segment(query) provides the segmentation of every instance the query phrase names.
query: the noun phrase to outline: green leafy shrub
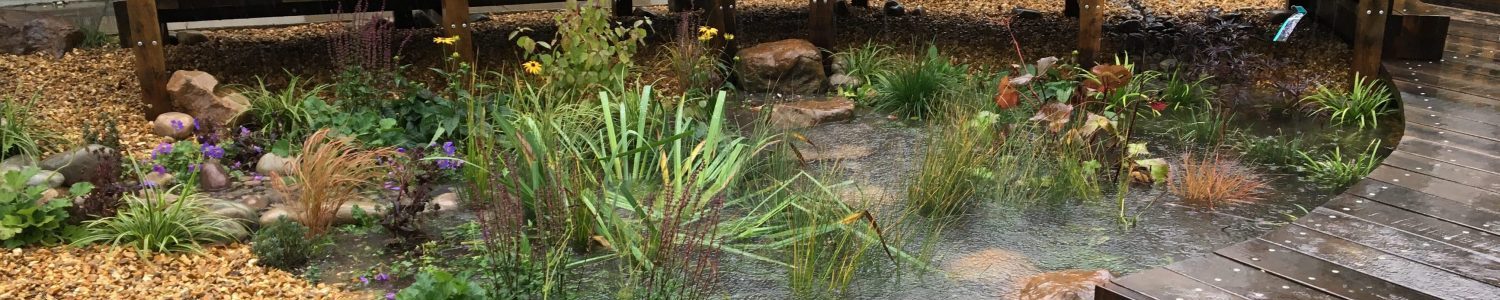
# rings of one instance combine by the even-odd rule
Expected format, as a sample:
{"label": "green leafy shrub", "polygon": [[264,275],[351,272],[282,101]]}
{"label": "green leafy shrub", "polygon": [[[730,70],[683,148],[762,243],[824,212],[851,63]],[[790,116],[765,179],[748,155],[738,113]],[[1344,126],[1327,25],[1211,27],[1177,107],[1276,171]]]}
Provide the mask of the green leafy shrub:
{"label": "green leafy shrub", "polygon": [[1335,148],[1331,153],[1315,158],[1306,152],[1299,151],[1299,155],[1303,160],[1301,167],[1307,173],[1310,180],[1330,188],[1342,187],[1352,185],[1373,171],[1379,164],[1380,157],[1377,153],[1380,149],[1380,141],[1371,141],[1365,153],[1351,157],[1343,157],[1341,148]]}
{"label": "green leafy shrub", "polygon": [[27,180],[40,172],[35,168],[27,168],[19,171],[4,172],[4,183],[0,187],[0,244],[9,249],[38,243],[48,245],[62,243],[74,228],[65,224],[69,216],[66,209],[72,204],[69,200],[87,193],[93,186],[86,183],[73,184],[69,194],[61,198],[38,203],[47,186],[27,186]]}
{"label": "green leafy shrub", "polygon": [[405,300],[458,300],[481,299],[490,299],[489,293],[481,286],[468,280],[466,276],[455,276],[441,270],[429,270],[418,275],[414,283],[396,294],[396,299]]}
{"label": "green leafy shrub", "polygon": [[238,222],[210,212],[196,193],[177,196],[169,194],[179,189],[167,190],[144,190],[141,195],[125,196],[126,207],[114,216],[86,222],[88,232],[81,238],[74,241],[74,245],[85,245],[103,241],[113,246],[131,246],[141,253],[160,252],[200,252],[204,244],[233,239],[230,233],[233,226],[243,226]]}
{"label": "green leafy shrub", "polygon": [[647,21],[638,21],[629,25],[616,26],[604,4],[597,0],[568,1],[568,13],[557,13],[554,19],[558,33],[552,42],[539,42],[520,34],[530,30],[525,28],[513,32],[510,36],[526,53],[528,58],[539,64],[537,68],[525,71],[542,76],[545,86],[564,94],[568,100],[581,100],[603,90],[624,91],[630,71],[634,67],[633,58],[644,41],[648,31],[642,25],[648,25]]}
{"label": "green leafy shrub", "polygon": [[1343,125],[1354,124],[1360,129],[1377,126],[1378,118],[1392,112],[1391,108],[1388,104],[1393,96],[1389,87],[1374,80],[1356,74],[1352,90],[1346,93],[1321,85],[1317,89],[1315,93],[1303,99],[1304,102],[1310,102],[1316,104],[1316,109],[1313,113],[1325,113],[1329,115],[1331,121],[1336,124]]}
{"label": "green leafy shrub", "polygon": [[960,79],[967,70],[966,66],[952,64],[947,57],[941,55],[935,45],[929,45],[925,56],[915,63],[895,70],[890,73],[875,76],[876,95],[873,100],[875,108],[910,117],[924,117],[934,112],[937,107],[939,95]]}
{"label": "green leafy shrub", "polygon": [[1214,96],[1214,92],[1212,88],[1203,83],[1212,77],[1200,77],[1199,79],[1190,81],[1183,78],[1184,75],[1180,72],[1174,71],[1168,78],[1163,89],[1160,92],[1160,99],[1175,108],[1184,106],[1209,105],[1210,99]]}
{"label": "green leafy shrub", "polygon": [[305,266],[313,255],[315,243],[308,236],[308,228],[296,222],[282,218],[260,229],[252,238],[251,250],[258,259],[259,264],[289,271]]}

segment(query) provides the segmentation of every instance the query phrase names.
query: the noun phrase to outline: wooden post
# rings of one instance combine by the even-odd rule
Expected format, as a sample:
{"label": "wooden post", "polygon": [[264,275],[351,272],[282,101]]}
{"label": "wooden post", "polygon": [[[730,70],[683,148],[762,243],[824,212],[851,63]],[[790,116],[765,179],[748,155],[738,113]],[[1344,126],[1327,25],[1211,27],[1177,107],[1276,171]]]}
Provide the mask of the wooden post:
{"label": "wooden post", "polygon": [[1390,0],[1360,0],[1356,10],[1356,26],[1353,64],[1350,69],[1356,74],[1367,77],[1376,76],[1380,70],[1387,16],[1390,12]]}
{"label": "wooden post", "polygon": [[416,27],[415,17],[413,13],[414,8],[412,0],[387,0],[383,9],[391,11],[393,16],[393,22],[396,28],[408,29]]}
{"label": "wooden post", "polygon": [[810,31],[810,41],[816,46],[824,50],[831,51],[833,45],[835,33],[834,30],[834,2],[831,0],[810,0],[810,7],[809,5],[810,17],[809,23]]}
{"label": "wooden post", "polygon": [[173,108],[166,90],[167,75],[165,66],[162,33],[159,26],[155,0],[128,0],[126,5],[129,17],[128,27],[119,29],[122,33],[129,31],[129,39],[122,38],[122,42],[133,51],[135,58],[136,75],[142,89],[142,101],[144,105],[141,110],[146,119],[150,120],[163,113],[171,112]]}
{"label": "wooden post", "polygon": [[719,60],[726,65],[732,65],[734,56],[737,51],[737,42],[729,37],[738,34],[735,13],[735,0],[712,0],[704,10],[707,17],[706,25],[719,30],[720,35],[711,40],[710,46],[719,51],[720,55]]}
{"label": "wooden post", "polygon": [[614,16],[619,17],[628,17],[633,15],[633,5],[632,0],[613,0],[613,8],[612,8]]}
{"label": "wooden post", "polygon": [[462,60],[468,63],[472,66],[476,63],[474,55],[473,41],[468,21],[469,11],[469,0],[443,0],[443,29],[447,37],[459,37],[458,41],[454,44],[450,46],[452,50],[457,52]]}
{"label": "wooden post", "polygon": [[1080,16],[1079,21],[1080,27],[1078,35],[1078,61],[1081,67],[1088,68],[1094,66],[1102,43],[1102,33],[1103,9],[1102,5],[1103,0],[1078,0]]}

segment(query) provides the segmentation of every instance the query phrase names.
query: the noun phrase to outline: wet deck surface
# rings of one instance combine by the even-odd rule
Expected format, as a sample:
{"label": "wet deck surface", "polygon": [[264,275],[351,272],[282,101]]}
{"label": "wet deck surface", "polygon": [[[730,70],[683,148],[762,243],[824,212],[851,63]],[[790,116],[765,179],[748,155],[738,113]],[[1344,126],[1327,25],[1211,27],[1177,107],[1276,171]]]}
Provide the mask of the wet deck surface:
{"label": "wet deck surface", "polygon": [[1100,299],[1500,299],[1500,52],[1500,15],[1447,9],[1453,18],[1442,62],[1386,61],[1385,66],[1403,99],[1404,133],[1399,146],[1373,173],[1340,195],[1291,224],[1255,239],[1217,250],[1213,254],[1122,277],[1101,288]]}

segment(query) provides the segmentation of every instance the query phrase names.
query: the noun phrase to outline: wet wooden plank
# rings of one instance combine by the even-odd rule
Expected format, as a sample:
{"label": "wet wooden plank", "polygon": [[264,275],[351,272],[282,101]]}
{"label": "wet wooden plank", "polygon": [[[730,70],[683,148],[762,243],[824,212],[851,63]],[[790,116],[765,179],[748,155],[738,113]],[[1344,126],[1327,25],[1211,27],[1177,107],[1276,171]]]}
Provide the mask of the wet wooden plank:
{"label": "wet wooden plank", "polygon": [[1500,86],[1495,85],[1489,80],[1483,76],[1461,72],[1417,70],[1390,70],[1392,79],[1411,82],[1423,86],[1430,86],[1447,89],[1454,91],[1493,99],[1500,94]]}
{"label": "wet wooden plank", "polygon": [[1495,125],[1500,125],[1500,118],[1493,118],[1493,114],[1500,113],[1500,109],[1496,109],[1492,106],[1483,104],[1463,103],[1439,97],[1429,97],[1403,92],[1400,99],[1404,102],[1403,109],[1403,116],[1426,113],[1431,117],[1457,118],[1472,122]]}
{"label": "wet wooden plank", "polygon": [[1480,171],[1492,173],[1500,172],[1500,157],[1480,153],[1461,148],[1444,145],[1438,142],[1407,136],[1403,136],[1401,143],[1396,152],[1408,154],[1443,162],[1474,168]]}
{"label": "wet wooden plank", "polygon": [[1118,284],[1129,287],[1133,290],[1153,298],[1166,300],[1187,299],[1210,299],[1219,300],[1246,299],[1207,284],[1179,274],[1163,268],[1155,268],[1114,280]]}
{"label": "wet wooden plank", "polygon": [[1394,284],[1367,274],[1355,271],[1347,267],[1328,262],[1260,239],[1254,239],[1217,250],[1215,253],[1232,260],[1261,269],[1281,277],[1348,299],[1438,299],[1437,297],[1403,286]]}
{"label": "wet wooden plank", "polygon": [[1414,106],[1441,112],[1454,112],[1469,111],[1473,117],[1468,118],[1487,123],[1500,124],[1500,118],[1494,117],[1496,113],[1500,113],[1500,100],[1487,98],[1478,96],[1430,86],[1417,84],[1409,81],[1393,80],[1394,87],[1401,91],[1403,103],[1409,106]]}
{"label": "wet wooden plank", "polygon": [[1419,138],[1430,141],[1439,142],[1440,144],[1481,153],[1500,153],[1500,143],[1496,143],[1490,140],[1464,134],[1456,133],[1442,129],[1419,124],[1407,123],[1405,127],[1405,133],[1403,138],[1408,137]]}
{"label": "wet wooden plank", "polygon": [[1433,111],[1428,110],[1415,106],[1406,106],[1405,111],[1406,123],[1424,125],[1448,131],[1471,135],[1477,137],[1493,141],[1500,142],[1500,125],[1483,123],[1463,118],[1450,118]]}
{"label": "wet wooden plank", "polygon": [[1313,289],[1296,282],[1290,281],[1257,268],[1246,265],[1215,255],[1211,255],[1178,262],[1164,267],[1168,269],[1248,299],[1340,299],[1322,291]]}
{"label": "wet wooden plank", "polygon": [[[1457,238],[1474,239],[1466,236],[1474,232],[1484,232],[1491,235],[1500,234],[1500,213],[1484,209],[1478,209],[1467,203],[1439,197],[1380,181],[1366,179],[1352,186],[1349,190],[1325,203],[1324,207],[1378,221],[1384,224],[1412,232],[1440,231],[1439,236],[1445,239]],[[1387,221],[1379,215],[1392,216],[1403,215],[1407,211],[1452,223],[1455,227],[1439,223],[1421,222],[1426,219],[1414,219],[1417,221]],[[1493,244],[1500,241],[1489,240],[1475,243]],[[1372,201],[1383,205],[1367,205]],[[1414,220],[1409,218],[1403,220]]]}
{"label": "wet wooden plank", "polygon": [[1405,187],[1413,190],[1464,203],[1479,209],[1485,209],[1491,212],[1500,212],[1494,209],[1493,205],[1500,205],[1500,195],[1487,191],[1461,184],[1448,180],[1410,171],[1387,165],[1383,165],[1370,174],[1367,178]]}
{"label": "wet wooden plank", "polygon": [[[1394,152],[1383,161],[1385,165],[1396,167],[1414,173],[1426,174],[1434,177],[1446,179],[1470,187],[1490,192],[1500,192],[1500,175],[1474,169],[1451,163],[1444,162],[1400,152]],[[1403,177],[1409,177],[1408,173],[1403,173]]]}
{"label": "wet wooden plank", "polygon": [[1135,290],[1111,281],[1101,285],[1095,285],[1095,296],[1093,300],[1155,300],[1155,298],[1141,294]]}
{"label": "wet wooden plank", "polygon": [[1340,238],[1432,267],[1453,273],[1474,280],[1492,285],[1500,285],[1500,259],[1490,254],[1482,253],[1447,243],[1443,239],[1415,234],[1369,221],[1347,214],[1325,208],[1318,208],[1295,223],[1297,226]]}
{"label": "wet wooden plank", "polygon": [[[1447,299],[1500,299],[1500,288],[1492,285],[1466,278],[1462,278],[1453,273],[1409,260],[1380,250],[1362,245],[1337,237],[1296,226],[1289,226],[1271,232],[1261,237],[1262,240],[1362,273],[1434,296]],[[1309,277],[1308,283],[1319,285],[1318,277]],[[1329,283],[1340,283],[1325,278]]]}
{"label": "wet wooden plank", "polygon": [[1439,62],[1425,62],[1419,61],[1403,68],[1394,70],[1388,67],[1387,70],[1394,72],[1406,70],[1419,70],[1431,72],[1441,72],[1446,71],[1468,73],[1466,74],[1492,79],[1500,75],[1500,63],[1489,62],[1485,56],[1471,51],[1466,53],[1451,51],[1442,52]]}
{"label": "wet wooden plank", "polygon": [[1497,32],[1495,26],[1484,25],[1472,22],[1462,19],[1455,19],[1450,23],[1449,32],[1450,36],[1454,35],[1473,38],[1488,41],[1500,41],[1500,32]]}

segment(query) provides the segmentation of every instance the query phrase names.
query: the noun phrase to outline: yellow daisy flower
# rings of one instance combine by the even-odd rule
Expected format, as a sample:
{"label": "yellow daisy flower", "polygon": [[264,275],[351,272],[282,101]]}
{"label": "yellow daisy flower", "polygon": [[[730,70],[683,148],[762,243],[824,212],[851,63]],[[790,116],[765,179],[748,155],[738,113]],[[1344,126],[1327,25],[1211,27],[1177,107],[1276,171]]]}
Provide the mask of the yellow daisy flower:
{"label": "yellow daisy flower", "polygon": [[528,61],[528,62],[521,64],[525,72],[537,75],[541,74],[542,70],[542,66],[539,62],[535,61]]}
{"label": "yellow daisy flower", "polygon": [[734,40],[735,36],[734,34],[726,34],[728,33],[724,34],[724,37],[726,41],[730,41]]}
{"label": "yellow daisy flower", "polygon": [[450,37],[440,37],[434,38],[433,42],[437,44],[452,45],[459,40],[459,36],[454,36]]}
{"label": "yellow daisy flower", "polygon": [[711,39],[718,34],[718,29],[710,27],[704,26],[700,26],[698,32],[699,30],[700,36],[697,38],[701,41],[707,41]]}

